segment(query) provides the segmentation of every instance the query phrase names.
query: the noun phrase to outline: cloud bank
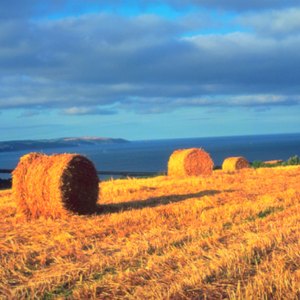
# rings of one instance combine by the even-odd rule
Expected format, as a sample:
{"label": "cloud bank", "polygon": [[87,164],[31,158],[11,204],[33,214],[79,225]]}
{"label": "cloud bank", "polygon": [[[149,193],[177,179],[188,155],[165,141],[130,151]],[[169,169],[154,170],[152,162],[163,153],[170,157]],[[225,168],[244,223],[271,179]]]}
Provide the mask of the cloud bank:
{"label": "cloud bank", "polygon": [[[155,14],[138,14],[129,16],[108,12],[100,12],[86,13],[72,16],[64,15],[70,4],[70,1],[55,1],[47,5],[34,0],[18,1],[18,10],[15,1],[10,1],[5,8],[0,10],[0,111],[13,108],[34,109],[57,109],[67,115],[80,115],[95,114],[104,115],[115,114],[121,110],[133,111],[139,114],[155,114],[192,106],[242,107],[283,106],[300,104],[300,30],[300,6],[297,1],[216,1],[186,1],[185,5],[199,8],[175,18],[168,18]],[[179,1],[155,1],[177,9],[183,6]],[[101,7],[106,4],[101,1],[87,1],[91,5]],[[79,1],[73,10],[82,11],[83,2]],[[61,11],[61,16],[55,18],[46,17]],[[224,13],[227,11],[239,11],[238,15]],[[120,5],[120,1],[113,1],[111,5]],[[150,6],[148,0],[139,5]],[[210,13],[200,8],[213,9]]]}

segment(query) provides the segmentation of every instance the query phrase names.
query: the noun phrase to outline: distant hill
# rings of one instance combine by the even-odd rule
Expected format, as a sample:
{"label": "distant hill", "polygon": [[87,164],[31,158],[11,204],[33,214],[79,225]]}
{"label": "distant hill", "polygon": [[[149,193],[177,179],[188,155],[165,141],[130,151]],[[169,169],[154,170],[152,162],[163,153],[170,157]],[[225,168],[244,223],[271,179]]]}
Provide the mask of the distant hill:
{"label": "distant hill", "polygon": [[35,149],[40,150],[52,148],[71,147],[76,147],[86,145],[96,145],[109,144],[126,143],[130,142],[128,140],[117,138],[91,137],[67,137],[65,138],[54,139],[32,140],[5,141],[0,142],[0,152],[4,152],[26,150],[28,149],[33,150]]}

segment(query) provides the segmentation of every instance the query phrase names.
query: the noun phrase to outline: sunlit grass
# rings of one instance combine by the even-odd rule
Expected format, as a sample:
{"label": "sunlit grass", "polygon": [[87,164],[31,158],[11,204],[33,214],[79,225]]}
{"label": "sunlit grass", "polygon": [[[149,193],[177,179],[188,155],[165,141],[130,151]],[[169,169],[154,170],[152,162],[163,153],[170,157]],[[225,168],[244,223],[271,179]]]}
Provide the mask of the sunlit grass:
{"label": "sunlit grass", "polygon": [[215,171],[211,177],[200,177],[173,179],[163,176],[146,179],[111,180],[100,184],[99,211],[91,216],[72,216],[54,220],[41,218],[27,222],[21,216],[16,214],[16,206],[10,190],[0,191],[0,295],[7,298],[30,298],[43,299],[66,298],[85,299],[89,298],[112,299],[184,299],[197,298],[218,299],[222,298],[237,299],[297,299],[300,295],[300,167],[280,167],[271,169],[250,169],[231,174]]}

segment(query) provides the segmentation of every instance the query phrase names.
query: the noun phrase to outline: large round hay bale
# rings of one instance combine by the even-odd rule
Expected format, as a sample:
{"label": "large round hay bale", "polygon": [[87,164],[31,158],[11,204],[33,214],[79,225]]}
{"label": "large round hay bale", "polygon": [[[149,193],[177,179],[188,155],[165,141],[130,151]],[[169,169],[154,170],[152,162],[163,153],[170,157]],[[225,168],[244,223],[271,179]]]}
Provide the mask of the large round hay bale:
{"label": "large round hay bale", "polygon": [[211,175],[213,170],[214,163],[209,154],[202,149],[196,148],[191,148],[189,149],[183,149],[175,150],[171,155],[168,162],[168,175],[171,176],[181,177],[192,176]]}
{"label": "large round hay bale", "polygon": [[29,153],[21,158],[16,168],[13,172],[12,184],[13,194],[17,202],[18,210],[23,213],[29,218],[35,218],[40,216],[51,217],[59,217],[68,213],[68,211],[79,213],[87,213],[95,210],[99,189],[99,181],[96,170],[92,162],[83,156],[75,154],[58,154],[49,156],[39,153]]}
{"label": "large round hay bale", "polygon": [[245,168],[249,168],[249,163],[244,157],[238,156],[240,157],[230,157],[225,159],[222,165],[222,170],[226,172],[232,172]]}

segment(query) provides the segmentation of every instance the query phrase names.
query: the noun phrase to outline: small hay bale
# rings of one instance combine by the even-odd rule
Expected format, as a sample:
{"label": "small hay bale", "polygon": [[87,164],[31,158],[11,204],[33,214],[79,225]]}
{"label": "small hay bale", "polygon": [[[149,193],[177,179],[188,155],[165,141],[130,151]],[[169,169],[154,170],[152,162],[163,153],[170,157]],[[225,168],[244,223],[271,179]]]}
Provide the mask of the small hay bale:
{"label": "small hay bale", "polygon": [[279,159],[278,160],[274,160],[264,161],[264,164],[270,165],[282,163],[284,161]]}
{"label": "small hay bale", "polygon": [[202,149],[196,148],[192,148],[188,149],[183,149],[175,150],[171,155],[168,162],[168,176],[183,177],[192,176],[211,175],[213,170],[214,163],[209,154]]}
{"label": "small hay bale", "polygon": [[245,158],[240,156],[241,157],[230,157],[225,159],[222,165],[222,170],[226,172],[233,172],[244,168],[248,168],[250,167],[249,163]]}
{"label": "small hay bale", "polygon": [[40,216],[56,218],[67,214],[68,211],[79,213],[88,213],[95,209],[99,191],[99,181],[96,170],[92,162],[85,157],[77,154],[58,154],[49,156],[39,153],[29,153],[21,158],[15,170],[13,171],[12,182],[13,195],[17,203],[18,210],[27,216],[27,218],[36,218]]}

